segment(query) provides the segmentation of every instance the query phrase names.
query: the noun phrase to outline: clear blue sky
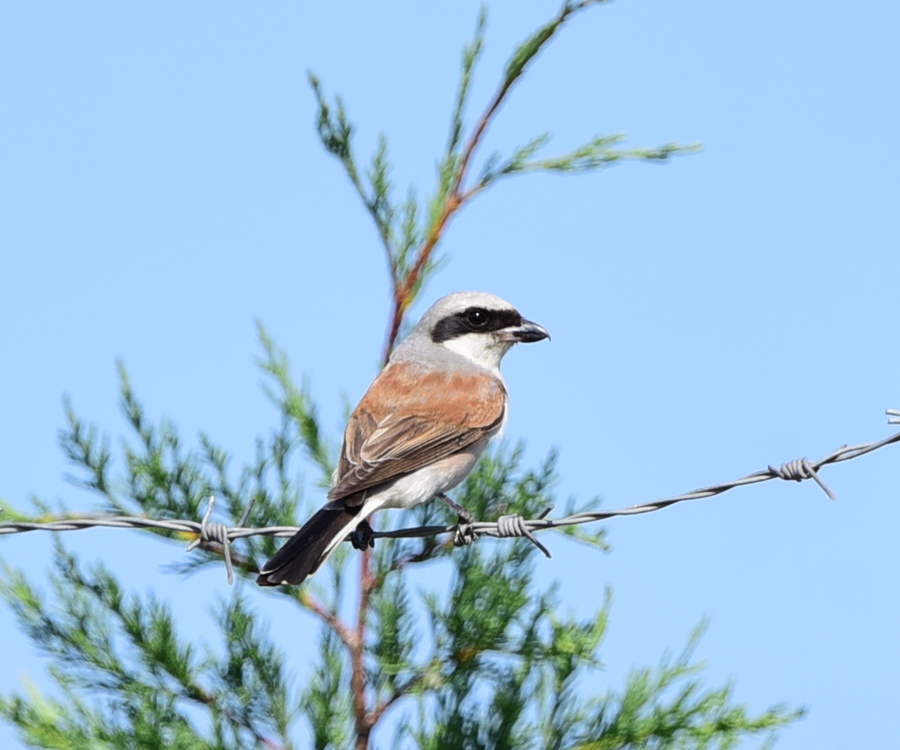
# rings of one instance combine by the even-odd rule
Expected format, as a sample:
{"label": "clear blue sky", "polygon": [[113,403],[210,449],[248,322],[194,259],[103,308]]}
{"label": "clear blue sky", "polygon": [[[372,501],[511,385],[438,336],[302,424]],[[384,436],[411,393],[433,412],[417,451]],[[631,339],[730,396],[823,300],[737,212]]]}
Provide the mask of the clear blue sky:
{"label": "clear blue sky", "polygon": [[[605,507],[624,506],[734,478],[785,461],[887,436],[885,408],[900,408],[898,325],[898,229],[900,10],[895,3],[731,3],[622,1],[578,17],[539,59],[490,131],[485,153],[552,131],[551,154],[598,134],[625,131],[634,145],[701,141],[704,152],[661,166],[629,164],[587,177],[528,176],[500,184],[467,208],[450,227],[443,249],[451,261],[427,289],[417,314],[437,296],[459,288],[500,294],[552,331],[553,342],[512,351],[503,365],[513,403],[506,436],[527,441],[529,462],[560,448],[561,497],[602,495]],[[307,69],[343,96],[358,127],[357,152],[369,155],[381,130],[389,136],[397,183],[430,190],[456,83],[460,48],[472,33],[477,2],[435,4],[183,3],[5,3],[0,18],[0,497],[25,508],[29,494],[90,511],[93,499],[63,482],[67,467],[56,444],[65,392],[80,413],[117,436],[115,358],[122,357],[151,416],[172,418],[190,445],[201,428],[244,461],[276,418],[260,390],[254,320],[261,319],[311,384],[326,426],[339,436],[343,398],[355,403],[375,374],[386,322],[387,281],[377,237],[340,167],[318,145]],[[654,514],[609,522],[609,555],[548,535],[554,559],[539,562],[541,583],[561,580],[564,607],[584,615],[598,608],[609,585],[615,602],[598,685],[620,686],[630,667],[656,663],[665,649],[677,650],[703,616],[711,623],[699,650],[712,685],[734,679],[738,698],[757,710],[781,701],[810,710],[779,742],[780,749],[889,747],[895,743],[900,656],[898,450],[889,449],[822,471],[839,500],[831,503],[813,483],[768,483]],[[153,588],[174,603],[187,634],[201,635],[225,577],[220,569],[184,581],[161,570],[185,553],[135,532],[93,530],[63,537],[85,559],[103,559],[139,592]],[[557,10],[557,2],[491,3],[486,51],[471,97],[481,108],[513,46]],[[0,691],[31,680],[46,688],[45,665],[2,608],[0,615]],[[255,589],[251,595],[302,675],[312,623]],[[39,573],[51,563],[49,534],[0,538],[0,556]],[[22,747],[4,725],[0,747]]]}

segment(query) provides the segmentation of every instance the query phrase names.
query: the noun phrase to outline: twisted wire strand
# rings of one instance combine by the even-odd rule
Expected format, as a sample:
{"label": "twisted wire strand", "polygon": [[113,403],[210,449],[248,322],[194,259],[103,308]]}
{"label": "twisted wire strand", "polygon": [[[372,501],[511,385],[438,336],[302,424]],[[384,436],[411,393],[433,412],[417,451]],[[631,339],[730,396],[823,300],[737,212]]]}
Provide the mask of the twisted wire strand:
{"label": "twisted wire strand", "polygon": [[[500,538],[525,537],[550,558],[550,551],[534,537],[534,532],[594,522],[620,516],[631,516],[658,511],[678,503],[711,497],[735,488],[776,479],[798,482],[812,478],[833,501],[836,497],[818,475],[818,470],[827,465],[853,459],[900,441],[899,432],[878,441],[851,446],[843,445],[827,456],[814,462],[802,457],[776,467],[772,466],[739,479],[694,490],[690,492],[616,510],[583,512],[556,519],[546,518],[553,506],[548,507],[537,518],[527,519],[517,514],[502,516],[495,522],[478,521],[458,524],[425,526],[389,531],[373,531],[373,538],[419,538],[454,533],[456,545],[469,544],[481,535]],[[216,498],[211,498],[202,520],[163,520],[131,516],[90,515],[43,522],[10,521],[0,523],[0,536],[31,531],[70,531],[96,527],[168,530],[197,536],[188,544],[188,552],[198,547],[215,551],[219,546],[222,551],[229,583],[233,582],[231,542],[250,536],[293,536],[300,528],[295,526],[275,526],[256,528],[244,526],[253,506],[252,500],[235,528],[210,520]],[[887,410],[890,424],[900,424],[900,410]]]}

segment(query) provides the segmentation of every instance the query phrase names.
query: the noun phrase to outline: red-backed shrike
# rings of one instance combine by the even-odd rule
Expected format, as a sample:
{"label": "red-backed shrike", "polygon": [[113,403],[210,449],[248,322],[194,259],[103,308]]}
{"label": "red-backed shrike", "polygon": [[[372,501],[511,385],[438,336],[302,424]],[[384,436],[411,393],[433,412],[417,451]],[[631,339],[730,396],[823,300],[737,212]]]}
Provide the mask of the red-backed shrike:
{"label": "red-backed shrike", "polygon": [[375,380],[350,417],[328,501],[264,566],[257,579],[258,585],[298,584],[317,571],[336,547],[374,512],[382,508],[413,508],[456,486],[471,472],[490,439],[500,434],[507,419],[508,395],[498,367],[504,355],[515,343],[540,341],[549,335],[543,327],[524,319],[511,304],[491,294],[460,291],[437,300],[391,356],[388,364]]}

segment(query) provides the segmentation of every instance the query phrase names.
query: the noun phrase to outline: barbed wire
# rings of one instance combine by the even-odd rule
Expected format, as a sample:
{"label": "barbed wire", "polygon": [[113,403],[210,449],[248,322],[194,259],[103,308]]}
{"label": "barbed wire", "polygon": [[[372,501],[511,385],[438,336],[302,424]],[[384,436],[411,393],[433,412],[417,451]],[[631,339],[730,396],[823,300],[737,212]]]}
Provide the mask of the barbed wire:
{"label": "barbed wire", "polygon": [[[739,487],[777,479],[800,482],[812,478],[833,501],[836,497],[816,472],[824,466],[853,459],[900,441],[899,432],[878,441],[851,446],[843,445],[827,456],[815,461],[802,458],[787,462],[776,468],[772,466],[739,479],[694,490],[690,492],[616,510],[581,512],[556,519],[546,518],[553,508],[552,504],[534,519],[526,519],[518,514],[501,516],[494,522],[480,521],[466,522],[461,520],[457,524],[424,526],[388,531],[372,531],[372,538],[422,538],[453,532],[455,546],[467,545],[482,535],[500,538],[525,537],[549,558],[550,551],[535,538],[534,532],[589,523],[620,516],[631,516],[657,511],[678,503],[711,497]],[[254,504],[252,500],[235,528],[211,520],[216,498],[211,497],[202,520],[166,520],[132,516],[114,516],[102,514],[63,518],[45,522],[10,521],[0,523],[0,536],[33,531],[69,531],[98,527],[167,530],[196,536],[187,547],[188,552],[198,547],[217,551],[215,545],[221,547],[229,584],[233,583],[232,541],[252,536],[292,536],[301,528],[296,526],[244,527]],[[888,409],[889,424],[900,424],[900,410]]]}

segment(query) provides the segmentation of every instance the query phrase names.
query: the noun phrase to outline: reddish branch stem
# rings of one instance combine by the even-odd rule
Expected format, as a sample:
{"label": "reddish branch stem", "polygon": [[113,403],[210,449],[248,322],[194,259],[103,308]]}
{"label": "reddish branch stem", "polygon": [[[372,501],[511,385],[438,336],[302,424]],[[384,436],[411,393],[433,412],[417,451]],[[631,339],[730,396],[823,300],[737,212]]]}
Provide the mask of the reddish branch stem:
{"label": "reddish branch stem", "polygon": [[358,607],[355,640],[355,648],[351,649],[351,688],[355,718],[356,736],[355,746],[357,750],[367,750],[371,731],[378,719],[374,712],[369,712],[366,697],[366,679],[364,658],[365,638],[371,595],[378,582],[377,577],[371,573],[371,551],[367,548],[362,553],[360,565],[360,597]]}
{"label": "reddish branch stem", "polygon": [[345,623],[333,612],[328,609],[320,602],[304,592],[301,592],[299,599],[302,606],[303,606],[315,614],[321,619],[335,632],[351,653],[352,653],[357,644],[357,637]]}
{"label": "reddish branch stem", "polygon": [[419,252],[415,262],[399,286],[395,286],[388,338],[385,347],[383,358],[383,364],[387,364],[400,330],[405,312],[411,300],[411,293],[420,276],[421,272],[441,237],[444,228],[454,212],[458,209],[462,202],[458,194],[454,192],[449,195],[445,201],[443,208],[428,237]]}
{"label": "reddish branch stem", "polygon": [[428,236],[417,254],[416,261],[401,283],[395,285],[389,332],[384,352],[383,363],[387,363],[397,339],[406,309],[411,301],[411,294],[424,268],[441,237],[448,222],[470,196],[460,192],[473,154],[490,122],[515,80],[505,80],[478,121],[470,136],[462,153],[457,171],[439,216],[432,226]]}
{"label": "reddish branch stem", "polygon": [[412,300],[412,292],[452,216],[479,190],[479,185],[463,192],[462,187],[471,159],[490,123],[508,93],[543,46],[547,44],[572,14],[600,0],[583,0],[573,5],[565,4],[557,17],[555,26],[517,73],[505,79],[476,123],[461,154],[456,173],[440,213],[432,226],[428,236],[418,252],[414,263],[401,282],[392,274],[394,289],[388,334],[383,355],[383,365],[387,364],[399,334],[405,313]]}

